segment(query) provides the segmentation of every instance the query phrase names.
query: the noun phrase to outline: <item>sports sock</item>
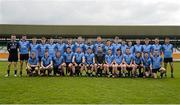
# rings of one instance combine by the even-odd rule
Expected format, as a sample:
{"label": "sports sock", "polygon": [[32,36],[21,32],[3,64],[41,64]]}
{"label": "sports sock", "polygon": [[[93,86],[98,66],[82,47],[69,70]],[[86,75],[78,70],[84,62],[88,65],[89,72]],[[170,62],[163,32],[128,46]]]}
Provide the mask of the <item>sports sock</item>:
{"label": "sports sock", "polygon": [[14,74],[16,75],[17,74],[17,70],[14,70]]}
{"label": "sports sock", "polygon": [[10,75],[10,70],[7,70],[7,74]]}

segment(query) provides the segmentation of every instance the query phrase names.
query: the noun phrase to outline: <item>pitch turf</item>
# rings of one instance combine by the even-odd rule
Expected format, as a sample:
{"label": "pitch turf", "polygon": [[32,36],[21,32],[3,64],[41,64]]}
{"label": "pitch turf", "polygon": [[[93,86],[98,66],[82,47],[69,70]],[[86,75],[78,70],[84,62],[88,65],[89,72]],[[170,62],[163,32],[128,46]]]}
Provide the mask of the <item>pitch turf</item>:
{"label": "pitch turf", "polygon": [[7,62],[0,62],[0,103],[14,103],[18,104],[23,103],[23,104],[30,103],[43,103],[50,104],[54,103],[73,104],[83,104],[85,103],[90,104],[94,103],[95,104],[102,104],[129,103],[127,104],[136,103],[152,103],[163,104],[174,103],[172,104],[180,103],[180,63],[175,62],[175,78],[171,79],[168,74],[168,78],[158,79],[157,80],[153,79],[144,79],[140,78],[136,79],[124,78],[97,78],[75,77],[25,77],[27,76],[21,77],[13,77],[13,70],[11,73],[11,77],[6,78],[4,77],[6,70]]}

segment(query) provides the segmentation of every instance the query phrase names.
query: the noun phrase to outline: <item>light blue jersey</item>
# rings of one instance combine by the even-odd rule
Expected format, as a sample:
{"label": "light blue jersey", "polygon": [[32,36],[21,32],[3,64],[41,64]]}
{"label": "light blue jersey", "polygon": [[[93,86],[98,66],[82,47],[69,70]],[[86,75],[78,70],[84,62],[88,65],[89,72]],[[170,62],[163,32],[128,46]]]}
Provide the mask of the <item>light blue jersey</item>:
{"label": "light blue jersey", "polygon": [[172,58],[173,52],[173,45],[171,44],[164,44],[163,46],[162,44],[162,49],[164,56],[164,58]]}
{"label": "light blue jersey", "polygon": [[47,59],[44,55],[41,60],[41,61],[44,67],[45,65],[45,67],[48,66],[50,63],[51,65],[52,59],[52,57],[48,56]]}
{"label": "light blue jersey", "polygon": [[144,45],[142,46],[143,48],[143,53],[148,52],[146,53],[150,54],[152,50],[152,47],[149,43],[148,45]]}
{"label": "light blue jersey", "polygon": [[123,55],[120,55],[116,54],[115,57],[115,61],[117,64],[121,64],[124,58],[123,59]]}
{"label": "light blue jersey", "polygon": [[124,54],[124,60],[128,65],[132,63],[130,62],[132,62],[134,57],[133,54]]}
{"label": "light blue jersey", "polygon": [[28,54],[29,52],[30,45],[29,41],[25,41],[21,40],[23,41],[19,41],[19,48],[20,54]]}
{"label": "light blue jersey", "polygon": [[53,65],[56,66],[56,67],[61,65],[64,61],[64,57],[62,56],[58,57],[54,56],[56,57],[53,57]]}
{"label": "light blue jersey", "polygon": [[107,64],[111,64],[114,60],[115,59],[114,55],[106,55],[105,58],[105,62],[106,60]]}
{"label": "light blue jersey", "polygon": [[35,58],[29,57],[28,62],[30,65],[37,65],[39,60],[38,59],[36,56]]}
{"label": "light blue jersey", "polygon": [[125,44],[123,45],[122,43],[121,48],[122,54],[125,54],[126,52],[126,48],[129,47]]}
{"label": "light blue jersey", "polygon": [[117,54],[117,49],[121,49],[121,44],[119,44],[113,43],[112,45],[114,48],[114,54]]}
{"label": "light blue jersey", "polygon": [[57,50],[56,45],[57,44],[47,44],[49,55],[50,56],[53,58],[54,57]]}
{"label": "light blue jersey", "polygon": [[160,56],[155,57],[157,56],[153,56],[152,59],[152,69],[159,69],[161,67],[162,57]]}
{"label": "light blue jersey", "polygon": [[93,58],[94,60],[95,58],[95,57],[94,53],[89,54],[91,53],[87,53],[86,52],[85,57],[86,64],[90,64],[88,65],[94,64]]}
{"label": "light blue jersey", "polygon": [[142,45],[138,44],[140,45],[135,44],[137,45],[134,45],[134,49],[135,53],[138,52],[142,52]]}
{"label": "light blue jersey", "polygon": [[35,52],[36,53],[36,57],[38,57],[39,44],[34,44],[30,43],[30,56],[32,52]]}
{"label": "light blue jersey", "polygon": [[161,54],[162,48],[163,47],[159,44],[153,44],[152,47],[152,52],[156,51],[155,50],[159,52],[159,54]]}

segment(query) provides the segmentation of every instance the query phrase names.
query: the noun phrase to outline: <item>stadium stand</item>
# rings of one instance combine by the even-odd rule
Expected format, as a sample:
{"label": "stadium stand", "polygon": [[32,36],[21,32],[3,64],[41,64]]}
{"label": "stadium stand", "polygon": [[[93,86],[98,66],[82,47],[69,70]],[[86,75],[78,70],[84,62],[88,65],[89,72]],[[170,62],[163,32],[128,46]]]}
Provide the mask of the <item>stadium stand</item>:
{"label": "stadium stand", "polygon": [[[133,41],[138,38],[142,40],[147,37],[151,39],[154,39],[155,37],[159,37],[161,42],[159,43],[162,43],[162,39],[167,36],[171,38],[171,42],[174,46],[174,52],[173,57],[174,55],[175,60],[180,60],[180,26],[144,26],[146,25],[140,26],[113,26],[93,25],[16,25],[4,24],[0,25],[0,59],[6,59],[8,55],[7,54],[6,47],[7,41],[11,40],[9,39],[11,34],[16,34],[17,36],[18,41],[22,35],[26,34],[29,39],[27,40],[31,40],[31,38],[35,36],[35,37],[40,38],[44,36],[47,38],[54,37],[52,38],[56,39],[60,37],[65,38],[78,38],[76,37],[81,36],[85,39],[90,38],[94,39],[98,36],[100,36],[104,38],[105,39],[111,39],[117,36],[122,39],[128,40],[132,40]],[[153,40],[150,41],[153,42]]]}

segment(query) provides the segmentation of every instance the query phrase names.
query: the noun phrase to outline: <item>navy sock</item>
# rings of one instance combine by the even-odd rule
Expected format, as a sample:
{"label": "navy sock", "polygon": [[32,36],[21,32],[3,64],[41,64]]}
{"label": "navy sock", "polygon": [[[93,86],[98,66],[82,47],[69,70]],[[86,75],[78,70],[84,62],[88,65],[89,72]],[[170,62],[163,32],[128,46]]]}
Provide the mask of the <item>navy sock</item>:
{"label": "navy sock", "polygon": [[14,74],[17,74],[17,70],[14,70]]}
{"label": "navy sock", "polygon": [[10,70],[7,70],[7,74],[10,75]]}

